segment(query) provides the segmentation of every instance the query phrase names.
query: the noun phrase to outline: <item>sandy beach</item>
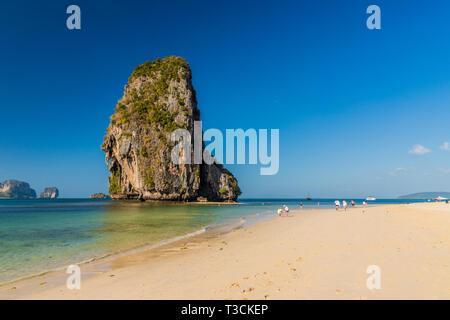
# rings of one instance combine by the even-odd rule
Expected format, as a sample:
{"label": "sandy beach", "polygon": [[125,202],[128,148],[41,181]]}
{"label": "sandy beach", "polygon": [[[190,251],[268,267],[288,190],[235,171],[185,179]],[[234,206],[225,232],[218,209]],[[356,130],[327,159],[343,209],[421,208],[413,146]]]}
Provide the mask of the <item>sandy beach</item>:
{"label": "sandy beach", "polygon": [[[95,262],[81,266],[82,276],[81,290],[70,290],[66,288],[67,273],[60,271],[7,284],[0,287],[0,299],[359,299],[450,299],[450,205],[430,203],[419,204],[385,205],[366,208],[360,207],[338,212],[332,209],[293,210],[290,217],[275,218],[219,235],[194,237],[155,249],[114,258],[108,261]],[[369,290],[365,282],[370,275],[366,271],[369,265],[379,266],[381,273],[381,289]]]}

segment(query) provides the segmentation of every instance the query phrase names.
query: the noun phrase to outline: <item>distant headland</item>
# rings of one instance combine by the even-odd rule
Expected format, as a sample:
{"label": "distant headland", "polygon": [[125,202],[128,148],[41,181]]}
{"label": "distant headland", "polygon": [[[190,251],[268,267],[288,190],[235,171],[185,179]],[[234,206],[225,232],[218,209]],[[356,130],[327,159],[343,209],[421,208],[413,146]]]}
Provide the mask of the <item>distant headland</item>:
{"label": "distant headland", "polygon": [[[0,184],[0,199],[22,199],[20,200],[29,199],[36,199],[37,195],[35,190],[31,188],[29,183],[12,179],[11,180],[7,180]],[[59,190],[55,187],[48,187],[40,194],[40,198],[45,199],[54,199],[58,198],[59,194]]]}
{"label": "distant headland", "polygon": [[417,193],[405,195],[398,197],[398,199],[435,199],[439,197],[449,198],[450,200],[450,192],[420,192],[422,193]]}
{"label": "distant headland", "polygon": [[16,180],[7,180],[0,184],[0,198],[7,199],[36,199],[36,191],[30,187],[28,183]]}

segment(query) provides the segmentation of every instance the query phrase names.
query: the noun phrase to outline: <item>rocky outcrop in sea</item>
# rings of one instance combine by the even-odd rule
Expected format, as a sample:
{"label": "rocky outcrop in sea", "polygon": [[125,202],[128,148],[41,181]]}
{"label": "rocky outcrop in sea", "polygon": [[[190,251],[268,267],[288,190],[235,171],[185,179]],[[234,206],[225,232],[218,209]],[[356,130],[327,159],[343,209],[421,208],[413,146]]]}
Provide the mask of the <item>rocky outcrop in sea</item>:
{"label": "rocky outcrop in sea", "polygon": [[[202,196],[210,201],[234,201],[241,193],[236,178],[220,164],[176,164],[171,161],[171,154],[174,144],[171,140],[171,132],[180,128],[188,130],[193,138],[194,122],[200,119],[200,112],[197,106],[196,94],[192,84],[191,70],[188,64],[183,58],[171,56],[137,66],[129,79],[123,96],[117,104],[101,148],[105,152],[107,165],[111,175],[109,179],[109,193],[113,199],[169,200],[184,201],[192,201]],[[192,150],[191,159],[195,159]]]}
{"label": "rocky outcrop in sea", "polygon": [[7,180],[0,184],[0,198],[13,199],[36,199],[36,193],[34,189],[32,189],[28,183],[16,180]]}
{"label": "rocky outcrop in sea", "polygon": [[95,193],[91,195],[90,194],[90,199],[109,199],[110,197],[110,196],[103,193]]}
{"label": "rocky outcrop in sea", "polygon": [[58,198],[59,194],[59,190],[55,187],[46,187],[43,192],[40,194],[40,198],[50,199],[54,199]]}

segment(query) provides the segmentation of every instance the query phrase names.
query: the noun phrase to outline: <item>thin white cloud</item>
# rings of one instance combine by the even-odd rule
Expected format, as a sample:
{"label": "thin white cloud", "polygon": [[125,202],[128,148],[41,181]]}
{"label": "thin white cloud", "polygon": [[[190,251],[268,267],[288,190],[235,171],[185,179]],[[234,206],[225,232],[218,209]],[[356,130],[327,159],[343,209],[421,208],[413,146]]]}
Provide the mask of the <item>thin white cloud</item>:
{"label": "thin white cloud", "polygon": [[450,151],[450,143],[448,142],[444,142],[442,146],[441,144],[441,150],[448,151]]}
{"label": "thin white cloud", "polygon": [[419,155],[423,155],[431,152],[431,150],[419,144],[416,144],[409,152],[410,154]]}
{"label": "thin white cloud", "polygon": [[407,171],[407,169],[405,168],[397,168],[391,172],[390,173],[391,176],[395,176],[400,173],[403,172]]}
{"label": "thin white cloud", "polygon": [[440,173],[445,175],[450,174],[450,169],[438,168],[440,169],[437,169]]}

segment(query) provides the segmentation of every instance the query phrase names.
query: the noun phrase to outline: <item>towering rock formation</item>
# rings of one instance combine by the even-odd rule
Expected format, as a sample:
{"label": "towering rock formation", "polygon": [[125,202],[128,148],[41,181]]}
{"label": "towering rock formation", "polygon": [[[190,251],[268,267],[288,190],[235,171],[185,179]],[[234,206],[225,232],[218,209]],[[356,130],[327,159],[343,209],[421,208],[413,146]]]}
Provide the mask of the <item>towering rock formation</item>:
{"label": "towering rock formation", "polygon": [[14,180],[7,180],[0,184],[0,198],[17,199],[36,199],[36,193],[34,189],[30,188],[29,184],[25,182]]}
{"label": "towering rock formation", "polygon": [[58,198],[59,194],[59,190],[55,187],[46,187],[43,192],[40,194],[40,198],[50,199],[54,199]]}
{"label": "towering rock formation", "polygon": [[[174,164],[171,160],[171,154],[174,144],[171,140],[171,133],[178,128],[188,129],[193,139],[194,133],[194,122],[200,118],[195,92],[192,85],[190,67],[183,58],[171,56],[137,66],[131,76],[122,98],[118,102],[102,146],[111,175],[109,179],[109,191],[112,199],[179,200],[191,201],[203,196],[211,201],[235,201],[240,193],[237,181],[229,171],[217,164]],[[191,149],[191,159],[195,158]]]}

